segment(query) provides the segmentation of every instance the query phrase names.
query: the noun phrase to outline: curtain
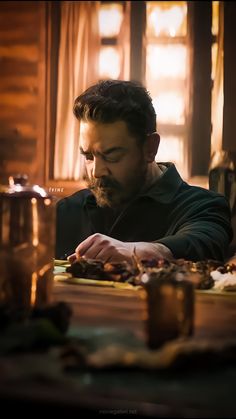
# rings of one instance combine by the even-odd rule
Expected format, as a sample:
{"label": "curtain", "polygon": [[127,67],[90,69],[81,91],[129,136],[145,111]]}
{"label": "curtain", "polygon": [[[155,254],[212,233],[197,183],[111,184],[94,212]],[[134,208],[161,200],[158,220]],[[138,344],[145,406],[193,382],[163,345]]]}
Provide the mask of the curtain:
{"label": "curtain", "polygon": [[120,78],[125,80],[129,80],[130,78],[130,9],[131,7],[130,2],[126,2],[125,7],[125,9],[121,26],[120,31],[117,38],[117,43],[119,47],[119,51],[121,60],[120,74]]}
{"label": "curtain", "polygon": [[223,51],[224,47],[223,42],[224,25],[223,8],[223,2],[219,2],[219,25],[218,42],[218,46],[216,64],[216,70],[213,88],[212,99],[212,124],[211,151],[212,155],[222,149],[223,123],[223,104],[224,100],[223,89],[223,72],[224,66],[223,59]]}
{"label": "curtain", "polygon": [[98,65],[100,41],[99,34],[98,21],[99,1],[61,1],[61,15],[60,38],[58,70],[57,107],[55,144],[54,169],[54,179],[59,179],[76,180],[82,177],[83,171],[82,161],[79,151],[79,123],[73,115],[73,105],[75,98],[87,88],[98,80]]}

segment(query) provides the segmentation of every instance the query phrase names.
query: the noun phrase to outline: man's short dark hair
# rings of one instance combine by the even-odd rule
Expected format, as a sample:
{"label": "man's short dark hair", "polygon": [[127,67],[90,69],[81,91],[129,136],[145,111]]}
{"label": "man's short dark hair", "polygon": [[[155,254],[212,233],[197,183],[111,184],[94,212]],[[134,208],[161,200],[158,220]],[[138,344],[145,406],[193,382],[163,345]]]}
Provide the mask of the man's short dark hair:
{"label": "man's short dark hair", "polygon": [[126,122],[129,132],[142,142],[144,142],[147,134],[150,134],[156,131],[156,115],[149,92],[141,84],[132,81],[110,80],[104,80],[90,87],[84,92],[76,98],[73,111],[77,119],[85,121],[95,121],[101,123],[112,123],[118,121],[122,121]]}

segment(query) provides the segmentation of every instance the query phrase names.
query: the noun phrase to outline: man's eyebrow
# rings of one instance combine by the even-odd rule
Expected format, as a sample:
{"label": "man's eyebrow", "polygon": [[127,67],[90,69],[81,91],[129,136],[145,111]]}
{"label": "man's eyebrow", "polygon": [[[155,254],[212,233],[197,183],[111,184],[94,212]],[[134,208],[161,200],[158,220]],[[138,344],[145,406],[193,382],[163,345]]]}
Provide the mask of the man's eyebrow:
{"label": "man's eyebrow", "polygon": [[83,150],[83,149],[80,145],[80,149],[79,147],[80,151],[80,153],[84,155],[89,154],[91,153],[88,151]]}
{"label": "man's eyebrow", "polygon": [[[119,152],[122,151],[122,152],[126,151],[126,148],[124,147],[112,147],[108,149],[103,152],[98,152],[97,154],[103,155],[107,155],[111,154],[115,152]],[[84,155],[89,154],[94,154],[90,151],[87,151],[82,149],[84,148],[80,147],[80,153]]]}
{"label": "man's eyebrow", "polygon": [[112,147],[108,149],[101,153],[101,154],[106,155],[108,155],[114,152],[121,151],[126,151],[126,148],[124,147]]}

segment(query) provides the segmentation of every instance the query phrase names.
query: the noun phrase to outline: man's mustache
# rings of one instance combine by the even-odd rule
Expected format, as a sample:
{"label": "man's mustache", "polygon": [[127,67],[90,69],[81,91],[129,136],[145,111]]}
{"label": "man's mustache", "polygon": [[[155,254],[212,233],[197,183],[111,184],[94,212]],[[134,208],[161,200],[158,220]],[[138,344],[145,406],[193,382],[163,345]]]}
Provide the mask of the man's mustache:
{"label": "man's mustache", "polygon": [[88,180],[88,184],[89,188],[93,190],[100,189],[116,189],[120,190],[121,188],[121,186],[119,182],[118,182],[114,179],[103,177],[104,178],[96,179],[90,179]]}

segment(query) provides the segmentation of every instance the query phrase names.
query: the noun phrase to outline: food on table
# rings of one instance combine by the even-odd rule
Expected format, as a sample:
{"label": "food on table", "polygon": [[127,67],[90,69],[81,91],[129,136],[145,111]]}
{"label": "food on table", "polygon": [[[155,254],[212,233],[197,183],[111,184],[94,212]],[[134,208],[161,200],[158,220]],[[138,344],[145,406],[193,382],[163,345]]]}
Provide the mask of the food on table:
{"label": "food on table", "polygon": [[236,291],[236,266],[235,262],[236,262],[235,258],[233,259],[232,259],[226,264],[211,272],[211,277],[213,278],[214,282],[214,289],[216,290],[223,291],[221,290],[228,291]]}
{"label": "food on table", "polygon": [[217,271],[218,275],[231,272],[236,274],[236,265],[229,263],[223,265],[220,261],[210,260],[196,262],[188,261],[182,259],[178,259],[173,261],[161,260],[163,259],[156,260],[152,259],[148,260],[138,260],[135,255],[133,265],[129,264],[126,262],[111,262],[107,263],[97,260],[81,258],[72,263],[71,266],[67,267],[66,271],[77,277],[90,279],[114,281],[119,282],[128,282],[134,285],[141,285],[145,280],[145,276],[154,273],[156,278],[160,279],[173,278],[179,280],[187,279],[187,280],[191,281],[196,289],[209,289],[214,287],[216,274],[211,273]]}
{"label": "food on table", "polygon": [[66,271],[77,277],[84,278],[103,280],[109,280],[119,282],[126,282],[134,279],[138,272],[137,268],[134,268],[125,262],[111,263],[104,263],[101,261],[90,259],[86,259],[82,257],[74,262],[70,266],[66,268]]}

